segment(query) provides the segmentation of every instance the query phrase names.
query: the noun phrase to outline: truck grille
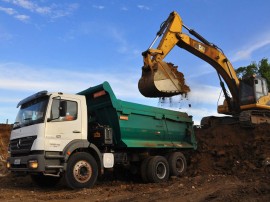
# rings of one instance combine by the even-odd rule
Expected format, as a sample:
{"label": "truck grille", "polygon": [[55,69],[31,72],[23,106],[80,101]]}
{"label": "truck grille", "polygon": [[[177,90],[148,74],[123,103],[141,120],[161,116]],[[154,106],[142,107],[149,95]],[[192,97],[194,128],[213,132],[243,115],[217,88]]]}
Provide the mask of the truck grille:
{"label": "truck grille", "polygon": [[31,149],[32,146],[34,141],[37,137],[38,136],[28,136],[30,137],[25,137],[11,140],[10,143],[10,148],[11,156],[15,156],[26,155],[30,153]]}

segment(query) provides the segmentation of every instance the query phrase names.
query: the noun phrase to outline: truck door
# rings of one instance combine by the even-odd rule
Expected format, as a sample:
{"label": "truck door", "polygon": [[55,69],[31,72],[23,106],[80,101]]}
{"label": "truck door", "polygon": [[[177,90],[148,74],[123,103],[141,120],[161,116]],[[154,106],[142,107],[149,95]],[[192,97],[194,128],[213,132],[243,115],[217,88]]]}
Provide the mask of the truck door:
{"label": "truck door", "polygon": [[50,113],[50,118],[47,120],[45,138],[45,151],[62,151],[65,146],[71,141],[77,139],[82,139],[82,126],[81,113],[80,108],[81,110],[81,105],[80,100],[62,97],[57,97],[52,99]]}

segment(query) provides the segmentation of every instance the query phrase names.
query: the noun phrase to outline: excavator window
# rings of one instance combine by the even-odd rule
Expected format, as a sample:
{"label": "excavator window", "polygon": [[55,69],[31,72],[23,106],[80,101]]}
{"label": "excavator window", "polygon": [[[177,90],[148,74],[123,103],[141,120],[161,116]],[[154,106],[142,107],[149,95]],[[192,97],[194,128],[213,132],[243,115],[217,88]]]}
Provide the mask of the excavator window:
{"label": "excavator window", "polygon": [[257,100],[261,97],[267,95],[268,93],[267,85],[265,79],[261,78],[256,78],[255,80],[255,84],[256,100]]}
{"label": "excavator window", "polygon": [[254,103],[255,101],[255,100],[254,79],[244,79],[246,80],[242,80],[240,84],[240,101],[241,105],[245,105]]}

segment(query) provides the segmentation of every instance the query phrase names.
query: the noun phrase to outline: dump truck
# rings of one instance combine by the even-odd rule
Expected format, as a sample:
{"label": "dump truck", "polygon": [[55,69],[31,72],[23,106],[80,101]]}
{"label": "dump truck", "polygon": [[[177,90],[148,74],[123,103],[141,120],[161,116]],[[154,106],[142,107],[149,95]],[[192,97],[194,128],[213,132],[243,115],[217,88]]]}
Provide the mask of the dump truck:
{"label": "dump truck", "polygon": [[18,175],[30,175],[33,181],[40,186],[53,186],[63,179],[67,186],[74,189],[92,187],[100,176],[108,170],[124,168],[140,175],[144,182],[162,182],[168,180],[169,176],[183,176],[186,170],[187,164],[185,150],[196,150],[196,141],[194,133],[192,117],[185,113],[123,101],[116,98],[108,82],[89,88],[76,94],[54,93],[43,91],[37,93],[24,99],[18,103],[19,111],[11,133],[9,148],[9,157],[7,161],[7,166],[10,171]]}

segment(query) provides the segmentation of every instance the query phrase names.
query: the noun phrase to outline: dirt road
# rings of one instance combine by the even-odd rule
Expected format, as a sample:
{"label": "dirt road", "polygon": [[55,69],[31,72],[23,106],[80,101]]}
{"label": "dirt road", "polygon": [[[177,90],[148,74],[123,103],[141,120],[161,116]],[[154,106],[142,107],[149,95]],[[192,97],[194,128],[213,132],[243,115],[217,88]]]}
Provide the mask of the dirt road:
{"label": "dirt road", "polygon": [[[127,176],[119,178],[115,177],[100,180],[92,189],[70,190],[61,184],[54,188],[42,189],[33,184],[29,177],[15,177],[10,174],[5,177],[0,177],[0,201],[87,201],[199,201],[270,201],[270,177],[269,166],[266,165],[266,159],[270,157],[270,125],[264,125],[251,129],[244,129],[232,124],[231,126],[220,126],[209,129],[196,129],[196,134],[198,142],[198,150],[187,153],[189,166],[188,171],[184,177],[180,178],[171,178],[168,182],[160,184],[143,184],[139,178]],[[8,131],[4,132],[0,130],[0,137],[9,136]]]}

